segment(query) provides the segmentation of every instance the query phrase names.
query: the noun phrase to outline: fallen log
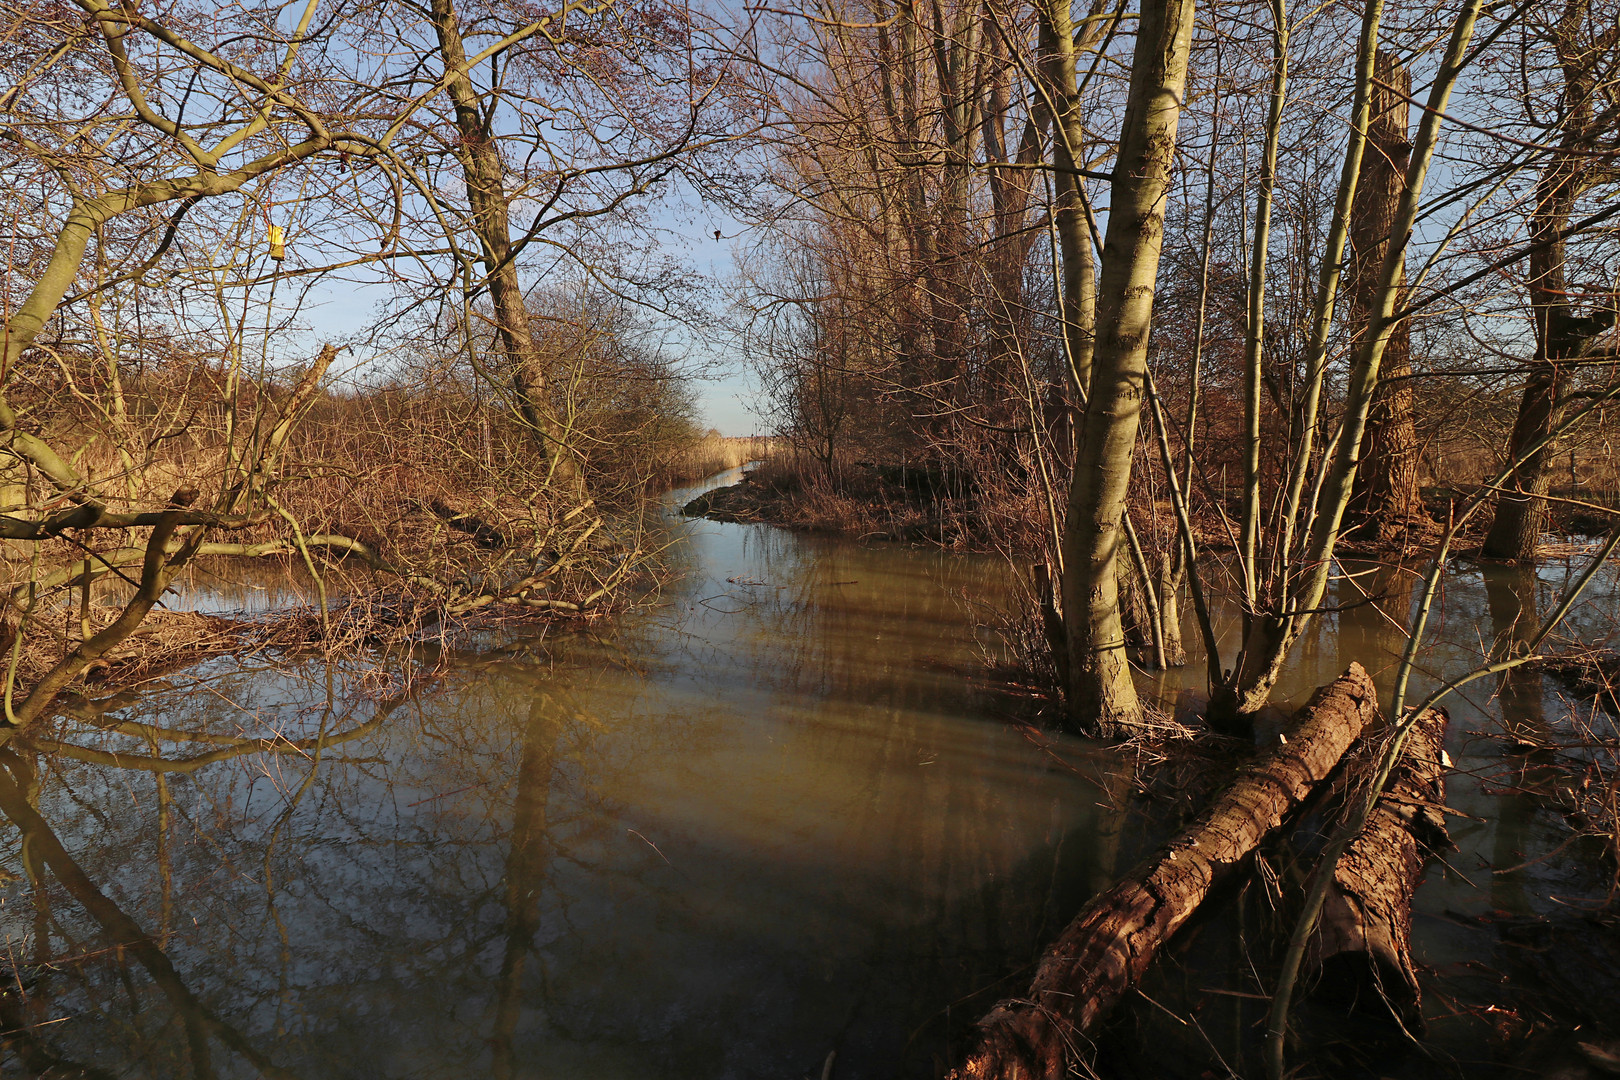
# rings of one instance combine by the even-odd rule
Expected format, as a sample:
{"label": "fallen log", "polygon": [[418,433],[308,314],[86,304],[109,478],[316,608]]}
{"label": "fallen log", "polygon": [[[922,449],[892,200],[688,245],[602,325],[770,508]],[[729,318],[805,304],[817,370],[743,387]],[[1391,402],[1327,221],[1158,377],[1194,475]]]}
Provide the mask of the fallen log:
{"label": "fallen log", "polygon": [[1445,710],[1435,707],[1417,718],[1389,785],[1363,831],[1339,859],[1313,936],[1306,950],[1306,971],[1316,973],[1315,994],[1355,1006],[1385,1007],[1410,1034],[1423,1030],[1419,984],[1410,956],[1411,902],[1429,856],[1450,845],[1443,818],[1446,761],[1443,748],[1448,718]]}
{"label": "fallen log", "polygon": [[1316,692],[1275,746],[1252,760],[1191,826],[1087,905],[1043,956],[1026,999],[1003,1001],[979,1021],[978,1044],[950,1076],[954,1080],[1063,1080],[1081,1036],[1104,1015],[1142,975],[1162,945],[1191,917],[1215,883],[1232,872],[1337,763],[1377,713],[1377,699],[1372,680],[1359,664],[1352,664],[1344,675]]}

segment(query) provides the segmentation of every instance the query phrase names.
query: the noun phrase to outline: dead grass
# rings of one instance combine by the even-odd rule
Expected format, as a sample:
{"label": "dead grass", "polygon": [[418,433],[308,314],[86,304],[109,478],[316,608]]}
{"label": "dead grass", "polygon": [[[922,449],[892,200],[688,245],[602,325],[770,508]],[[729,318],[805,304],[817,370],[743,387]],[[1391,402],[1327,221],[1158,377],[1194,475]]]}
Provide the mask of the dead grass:
{"label": "dead grass", "polygon": [[728,437],[711,430],[684,446],[672,456],[661,479],[663,486],[676,486],[697,481],[733,468],[769,458],[773,452],[774,439],[762,436]]}

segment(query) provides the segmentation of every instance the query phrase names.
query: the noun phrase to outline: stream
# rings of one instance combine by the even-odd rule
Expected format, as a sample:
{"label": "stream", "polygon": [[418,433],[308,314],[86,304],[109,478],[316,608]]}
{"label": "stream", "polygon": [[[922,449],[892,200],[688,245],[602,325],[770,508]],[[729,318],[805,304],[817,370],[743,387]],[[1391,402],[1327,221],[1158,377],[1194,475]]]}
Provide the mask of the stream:
{"label": "stream", "polygon": [[[487,643],[417,686],[379,665],[235,657],[209,661],[107,703],[97,723],[67,719],[14,748],[0,780],[0,920],[8,969],[0,996],[4,1075],[233,1078],[817,1078],[868,1078],[934,1075],[964,1032],[997,998],[1021,993],[1043,945],[1153,838],[1119,787],[1127,765],[1111,748],[1014,724],[1024,706],[984,676],[988,612],[1009,598],[1011,569],[996,559],[669,517],[678,575],[657,604],[582,629]],[[1432,1017],[1423,1046],[1367,1075],[1481,1074],[1503,1022],[1562,999],[1537,965],[1562,954],[1558,929],[1603,896],[1604,880],[1555,814],[1513,787],[1514,762],[1489,735],[1508,729],[1542,736],[1568,712],[1552,679],[1524,674],[1452,702],[1451,852],[1420,889],[1414,935]],[[1579,559],[1547,562],[1538,575],[1465,566],[1449,575],[1422,668],[1427,680],[1465,672],[1496,635],[1549,610]],[[1374,568],[1350,566],[1333,614],[1300,647],[1276,700],[1293,704],[1358,659],[1387,685],[1404,638],[1386,608],[1357,598],[1390,590]],[[1148,1026],[1124,1070],[1169,1076],[1210,1050],[1240,1073],[1256,986],[1208,946],[1233,981],[1211,990],[1200,1037]],[[289,587],[270,580],[196,583],[180,602],[209,610],[255,610],[287,600]],[[1607,569],[1572,618],[1588,642],[1614,636],[1615,576]],[[1142,687],[1169,709],[1203,678],[1198,659]],[[669,496],[670,507],[737,478],[734,472]],[[1208,983],[1181,988],[1195,1013]]]}

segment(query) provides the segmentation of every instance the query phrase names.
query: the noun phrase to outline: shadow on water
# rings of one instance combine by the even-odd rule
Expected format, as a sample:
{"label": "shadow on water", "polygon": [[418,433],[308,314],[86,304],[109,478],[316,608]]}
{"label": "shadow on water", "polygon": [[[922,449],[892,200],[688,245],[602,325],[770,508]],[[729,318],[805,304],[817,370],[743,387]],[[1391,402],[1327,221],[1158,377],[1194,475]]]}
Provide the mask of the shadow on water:
{"label": "shadow on water", "polygon": [[[933,1075],[972,1020],[999,996],[1017,992],[1046,940],[1144,846],[1143,830],[1109,752],[1059,736],[1050,748],[1082,769],[1066,768],[1002,719],[1008,706],[974,674],[981,649],[964,604],[1003,597],[1009,571],[997,561],[789,534],[768,527],[668,520],[682,574],[659,604],[603,627],[446,656],[438,678],[412,686],[364,664],[276,663],[262,656],[211,661],[132,695],[85,707],[0,760],[7,988],[0,995],[5,1070],[43,1077],[817,1077],[832,1050],[838,1078]],[[1506,965],[1492,912],[1540,912],[1552,877],[1575,890],[1565,863],[1547,859],[1513,875],[1489,871],[1552,851],[1561,835],[1534,797],[1505,793],[1499,744],[1475,735],[1499,725],[1547,726],[1559,703],[1528,676],[1453,711],[1457,853],[1420,893],[1418,948],[1445,988]],[[1377,597],[1324,621],[1283,692],[1296,697],[1357,658],[1387,678],[1400,651],[1412,575],[1367,566],[1340,594]],[[1438,677],[1513,632],[1546,584],[1463,571],[1447,583],[1443,630],[1424,663]],[[1252,990],[1239,976],[1202,1006],[1211,1034],[1162,1073],[1194,1075],[1251,1038]],[[189,603],[242,608],[273,584],[197,586]],[[1469,1006],[1430,1026],[1441,1058],[1478,1033]],[[1212,928],[1179,947],[1240,967],[1245,944]],[[1257,893],[1237,898],[1259,920],[1271,902]]]}

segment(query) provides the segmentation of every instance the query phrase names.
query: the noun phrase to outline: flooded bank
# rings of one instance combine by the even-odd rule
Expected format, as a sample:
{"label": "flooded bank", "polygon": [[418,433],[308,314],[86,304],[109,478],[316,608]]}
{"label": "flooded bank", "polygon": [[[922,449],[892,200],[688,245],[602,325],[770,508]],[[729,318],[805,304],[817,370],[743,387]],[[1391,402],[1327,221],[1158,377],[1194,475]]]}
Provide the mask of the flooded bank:
{"label": "flooded bank", "polygon": [[[831,1052],[838,1078],[933,1075],[961,1031],[999,997],[1021,993],[1040,949],[1139,846],[1138,820],[1083,773],[1111,768],[1111,751],[1061,736],[1037,743],[1006,721],[1013,706],[985,681],[971,606],[1005,598],[1011,571],[998,560],[795,534],[765,526],[669,520],[679,576],[656,605],[585,629],[496,642],[447,660],[436,680],[411,686],[387,668],[251,657],[219,659],[58,722],[49,733],[0,752],[0,866],[9,874],[0,908],[12,984],[0,997],[10,1068],[36,1075],[192,1077],[819,1077]],[[1474,1075],[1492,1053],[1483,1003],[1524,969],[1525,952],[1503,930],[1591,903],[1597,883],[1541,801],[1512,791],[1515,765],[1492,736],[1505,724],[1557,725],[1563,706],[1551,681],[1527,674],[1454,703],[1451,736],[1454,852],[1418,892],[1417,956],[1432,976],[1428,1041],[1382,1074],[1421,1076],[1430,1064]],[[1440,634],[1424,660],[1427,677],[1455,675],[1570,572],[1552,564],[1533,582],[1465,568],[1448,580]],[[1302,646],[1281,697],[1296,697],[1356,660],[1387,677],[1402,640],[1388,611],[1368,602],[1327,618]],[[187,602],[236,609],[275,602],[273,584],[204,588]],[[1149,1036],[1134,1067],[1177,1071],[1195,1060],[1185,1041]],[[1240,1073],[1247,1034],[1237,1013],[1202,1034]],[[1576,613],[1588,639],[1611,631],[1613,582]],[[1255,991],[1241,970],[1210,990],[1211,1011]],[[1202,671],[1196,660],[1162,681],[1167,702]]]}
{"label": "flooded bank", "polygon": [[[437,683],[407,694],[364,666],[277,665],[269,658],[215,661],[110,710],[100,725],[63,723],[49,747],[19,750],[0,808],[20,809],[5,837],[7,948],[26,992],[12,996],[45,1052],[117,1075],[736,1077],[816,1075],[834,1049],[839,1077],[927,1073],[951,1030],[977,1014],[951,1005],[1028,962],[1097,883],[1098,795],[997,717],[998,699],[984,685],[966,598],[995,597],[1003,570],[992,561],[802,537],[769,527],[674,521],[680,575],[655,609],[459,659]],[[208,589],[191,602],[234,607],[255,596]],[[139,932],[150,946],[112,945]]]}

